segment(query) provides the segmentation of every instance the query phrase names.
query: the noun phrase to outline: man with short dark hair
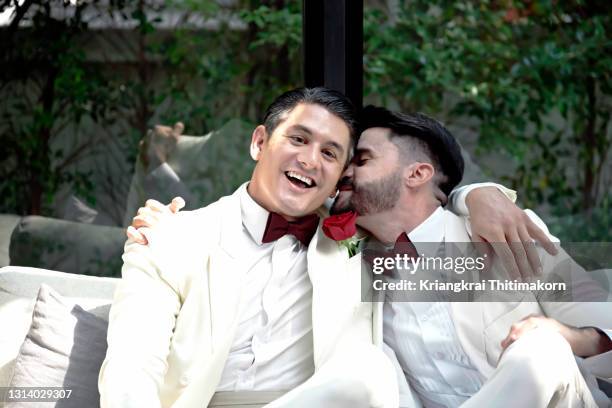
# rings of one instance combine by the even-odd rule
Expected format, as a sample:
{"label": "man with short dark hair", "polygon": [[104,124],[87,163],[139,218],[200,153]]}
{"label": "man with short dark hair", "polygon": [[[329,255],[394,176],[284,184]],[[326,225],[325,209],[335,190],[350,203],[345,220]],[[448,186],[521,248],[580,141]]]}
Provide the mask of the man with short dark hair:
{"label": "man with short dark hair", "polygon": [[268,403],[293,389],[274,404],[278,406],[363,406],[392,407],[397,405],[397,388],[392,367],[380,349],[372,346],[371,305],[361,304],[358,297],[336,291],[333,285],[352,273],[357,280],[361,271],[328,269],[320,266],[344,262],[343,251],[322,252],[319,247],[326,238],[316,230],[320,220],[315,212],[336,190],[336,185],[351,152],[355,133],[353,107],[348,99],[336,91],[318,88],[292,90],[280,96],[269,108],[263,124],[253,130],[250,153],[257,162],[251,179],[233,194],[197,211],[185,211],[148,231],[148,247],[127,240],[121,279],[110,313],[107,355],[100,372],[101,407],[197,407]]}
{"label": "man with short dark hair", "polygon": [[[586,358],[586,365],[597,361],[601,371],[603,361],[607,361],[607,370],[598,373],[608,378],[612,375],[612,320],[608,304],[591,302],[575,303],[541,302],[528,292],[508,301],[478,303],[437,301],[436,292],[396,292],[387,288],[384,303],[379,303],[375,316],[381,316],[377,330],[381,332],[389,355],[397,364],[402,406],[449,407],[478,407],[487,406],[504,407],[597,406],[594,397],[605,407],[611,402],[597,389],[593,376],[586,374],[588,385],[576,363],[574,355]],[[354,209],[360,214],[356,222],[387,247],[413,246],[405,251],[415,258],[446,259],[458,247],[471,241],[469,220],[461,218],[441,207],[437,195],[448,192],[460,182],[463,172],[463,162],[459,146],[453,136],[439,122],[422,114],[406,115],[374,107],[364,109],[363,131],[357,145],[354,161],[347,170],[332,212],[342,212]],[[568,281],[583,301],[586,294],[593,294],[590,299],[605,300],[606,296],[585,274],[575,273],[578,268],[562,250],[554,257],[540,250],[539,254],[547,272],[570,273]],[[381,282],[392,288],[411,277],[413,273],[394,268]],[[416,270],[424,279],[445,281],[445,276],[422,268]],[[545,231],[547,227],[534,213],[527,210],[527,215]],[[407,302],[419,294],[428,296],[420,302]],[[592,326],[607,329],[607,333]]]}

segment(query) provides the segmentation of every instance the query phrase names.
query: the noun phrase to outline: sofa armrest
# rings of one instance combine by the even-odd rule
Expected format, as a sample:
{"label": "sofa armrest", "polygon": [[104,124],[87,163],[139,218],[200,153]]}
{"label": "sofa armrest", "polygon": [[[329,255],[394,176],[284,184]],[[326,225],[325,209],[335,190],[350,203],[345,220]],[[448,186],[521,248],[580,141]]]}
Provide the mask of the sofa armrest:
{"label": "sofa armrest", "polygon": [[35,267],[84,275],[105,276],[116,277],[120,276],[122,261],[121,257],[126,238],[124,229],[120,227],[105,226],[81,223],[39,216],[27,216],[22,218],[12,234],[9,252],[10,256],[10,265]]}
{"label": "sofa armrest", "polygon": [[9,265],[9,249],[11,236],[15,228],[19,223],[21,219],[21,216],[10,214],[0,214],[0,267]]}

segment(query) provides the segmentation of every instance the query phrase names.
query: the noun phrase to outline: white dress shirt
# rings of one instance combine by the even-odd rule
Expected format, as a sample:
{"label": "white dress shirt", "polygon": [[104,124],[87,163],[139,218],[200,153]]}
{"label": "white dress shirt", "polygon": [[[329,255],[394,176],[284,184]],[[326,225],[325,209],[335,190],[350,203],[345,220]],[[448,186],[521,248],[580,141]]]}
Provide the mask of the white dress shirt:
{"label": "white dress shirt", "polygon": [[[459,342],[451,315],[449,302],[384,302],[383,333],[384,342],[394,350],[400,365],[410,385],[419,396],[425,407],[455,407],[460,405],[481,388],[485,380],[473,365]],[[444,210],[440,207],[408,235],[420,254],[434,256],[443,249],[442,243],[437,249],[431,244],[419,246],[419,242],[435,243],[444,241]],[[399,276],[395,274],[389,280],[400,280]]]}
{"label": "white dress shirt", "polygon": [[251,198],[244,183],[239,190],[244,233],[235,244],[241,248],[248,269],[239,311],[240,318],[236,333],[217,391],[278,391],[291,389],[302,383],[314,373],[312,329],[312,287],[307,270],[307,248],[292,235],[286,235],[274,242],[261,243],[269,213]]}

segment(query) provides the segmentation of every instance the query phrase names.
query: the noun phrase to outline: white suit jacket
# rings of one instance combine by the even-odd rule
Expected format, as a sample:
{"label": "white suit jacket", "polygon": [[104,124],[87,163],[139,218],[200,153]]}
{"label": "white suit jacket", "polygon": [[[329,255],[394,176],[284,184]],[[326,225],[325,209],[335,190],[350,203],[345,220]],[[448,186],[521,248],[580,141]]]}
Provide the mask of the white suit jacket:
{"label": "white suit jacket", "polygon": [[[533,296],[522,301],[506,302],[451,302],[451,316],[461,345],[475,367],[487,378],[493,373],[502,352],[500,343],[508,334],[512,324],[532,314],[545,315],[576,327],[597,327],[612,337],[612,302],[546,302],[538,303]],[[562,269],[572,271],[572,289],[597,293],[599,300],[600,288],[561,248],[556,256],[551,256],[542,249],[538,248],[544,271],[551,271],[567,262],[572,262],[575,267]],[[449,211],[444,211],[444,241],[452,243],[471,243],[469,218],[459,217]],[[584,359],[583,365],[591,374],[603,378],[612,378],[612,351]],[[399,388],[402,395],[402,405],[421,407],[417,394],[413,393],[401,372],[398,362],[394,360],[398,376]],[[377,333],[374,338],[382,338],[383,324],[383,302],[378,302],[375,307],[374,318]],[[544,222],[532,211],[526,210],[527,215],[554,240],[559,241],[550,235]]]}
{"label": "white suit jacket", "polygon": [[[127,241],[123,258],[122,281],[117,289],[109,317],[108,351],[99,376],[101,407],[206,407],[217,387],[238,323],[238,307],[247,268],[242,264],[241,249],[234,244],[235,238],[242,230],[240,203],[236,193],[199,210],[183,212],[160,223],[148,234],[149,246],[143,246]],[[360,291],[361,265],[356,257],[349,262],[347,252],[322,234],[320,227],[309,247],[307,255],[308,271],[313,287],[312,313],[315,375],[292,392],[299,392],[329,379],[358,380],[369,390],[371,407],[394,407],[398,405],[397,383],[392,364],[377,346],[373,346],[372,303],[361,302]]]}

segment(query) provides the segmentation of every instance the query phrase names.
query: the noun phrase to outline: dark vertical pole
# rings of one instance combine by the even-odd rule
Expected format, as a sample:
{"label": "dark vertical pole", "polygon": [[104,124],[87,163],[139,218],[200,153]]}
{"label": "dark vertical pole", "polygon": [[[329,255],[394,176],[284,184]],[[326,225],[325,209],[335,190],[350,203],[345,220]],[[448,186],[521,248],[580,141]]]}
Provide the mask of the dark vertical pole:
{"label": "dark vertical pole", "polygon": [[346,40],[346,50],[347,55],[346,64],[347,80],[346,78],[348,96],[353,100],[358,109],[362,108],[363,100],[363,51],[364,47],[363,32],[363,0],[345,0],[351,5],[347,9],[347,16],[348,26]]}
{"label": "dark vertical pole", "polygon": [[362,105],[363,77],[363,0],[303,0],[303,24],[304,80],[305,86],[324,86],[341,91],[351,99],[359,109]]}
{"label": "dark vertical pole", "polygon": [[324,36],[323,29],[323,20],[324,0],[303,0],[302,14],[303,46],[303,65],[304,85],[308,87],[324,86],[323,53]]}

